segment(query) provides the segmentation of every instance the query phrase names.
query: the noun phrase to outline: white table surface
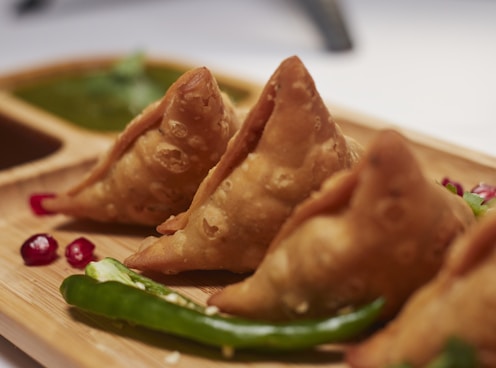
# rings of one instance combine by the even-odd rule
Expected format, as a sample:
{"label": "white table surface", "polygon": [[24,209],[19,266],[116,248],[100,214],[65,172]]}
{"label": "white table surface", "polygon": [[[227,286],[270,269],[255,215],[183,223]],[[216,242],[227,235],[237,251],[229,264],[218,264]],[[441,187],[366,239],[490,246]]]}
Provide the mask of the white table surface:
{"label": "white table surface", "polygon": [[[0,74],[7,73],[42,62],[83,55],[144,51],[151,55],[183,60],[199,65],[205,65],[213,70],[264,83],[283,59],[294,54],[299,55],[315,79],[320,93],[326,100],[390,122],[397,125],[496,156],[496,141],[494,135],[496,106],[496,1],[488,0],[342,0],[355,48],[351,52],[333,53],[324,50],[320,34],[295,1],[287,0],[137,0],[52,0],[51,6],[41,13],[18,17],[12,11],[15,0],[5,0],[0,3]],[[0,339],[0,367],[37,367],[35,363],[4,339]]]}

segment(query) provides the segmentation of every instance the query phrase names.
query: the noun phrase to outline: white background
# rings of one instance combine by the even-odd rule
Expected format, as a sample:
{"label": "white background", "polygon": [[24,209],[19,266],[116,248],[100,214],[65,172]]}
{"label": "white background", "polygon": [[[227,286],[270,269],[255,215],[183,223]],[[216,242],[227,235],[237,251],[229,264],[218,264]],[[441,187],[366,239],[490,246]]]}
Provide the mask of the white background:
{"label": "white background", "polygon": [[[182,60],[263,84],[283,59],[296,53],[301,58],[313,76],[324,99],[410,129],[496,156],[494,130],[496,111],[496,0],[342,0],[342,5],[354,43],[352,52],[334,53],[326,51],[320,35],[308,16],[294,0],[52,0],[51,5],[42,12],[19,17],[13,12],[14,0],[0,1],[0,74],[63,58],[143,50],[151,55]],[[0,367],[28,367],[36,365],[6,341],[0,339]]]}

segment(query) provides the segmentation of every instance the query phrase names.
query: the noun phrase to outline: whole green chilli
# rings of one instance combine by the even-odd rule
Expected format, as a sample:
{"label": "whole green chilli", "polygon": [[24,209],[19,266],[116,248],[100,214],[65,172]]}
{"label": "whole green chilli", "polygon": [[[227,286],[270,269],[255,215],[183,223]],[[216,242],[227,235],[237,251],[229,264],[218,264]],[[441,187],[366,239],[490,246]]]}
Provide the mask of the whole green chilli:
{"label": "whole green chilli", "polygon": [[[205,308],[198,308],[172,302],[163,296],[119,281],[100,281],[87,275],[72,275],[63,280],[59,290],[67,303],[86,311],[112,319],[123,320],[133,324],[185,338],[215,347],[267,351],[306,349],[320,344],[346,341],[362,333],[376,321],[384,303],[382,298],[349,313],[327,318],[276,323],[246,319],[218,314],[209,314]],[[145,278],[149,290],[154,281]],[[158,283],[154,290],[161,288]]]}

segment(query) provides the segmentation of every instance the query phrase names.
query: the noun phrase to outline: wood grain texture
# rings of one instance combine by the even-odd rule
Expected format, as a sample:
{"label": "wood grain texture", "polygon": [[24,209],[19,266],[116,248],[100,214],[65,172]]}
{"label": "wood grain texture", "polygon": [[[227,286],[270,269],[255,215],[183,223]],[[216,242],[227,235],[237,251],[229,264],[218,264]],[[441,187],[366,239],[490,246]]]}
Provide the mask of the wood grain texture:
{"label": "wood grain texture", "polygon": [[[63,279],[71,274],[83,272],[69,266],[63,256],[64,246],[76,237],[85,236],[96,244],[96,253],[99,258],[109,256],[121,260],[133,253],[141,240],[155,231],[151,228],[107,225],[73,220],[63,216],[37,217],[31,214],[27,200],[30,193],[37,192],[52,192],[66,188],[79,179],[95,161],[97,156],[109,145],[109,138],[66,127],[54,118],[11,98],[8,94],[0,92],[0,111],[62,140],[65,145],[56,153],[43,159],[0,172],[0,230],[2,242],[0,249],[0,334],[45,366],[82,367],[109,366],[164,367],[172,351],[181,353],[175,367],[285,367],[344,367],[339,346],[326,346],[315,351],[269,355],[238,352],[230,359],[224,358],[220,351],[181,339],[121,323],[114,322],[82,312],[68,306],[59,294],[59,286]],[[395,128],[406,135],[423,166],[427,176],[439,181],[446,175],[458,180],[468,187],[480,181],[496,183],[496,163],[494,158],[400,129],[388,123],[332,105],[329,109],[345,132],[366,146],[381,128]],[[159,280],[200,302],[204,302],[209,294],[240,277],[226,272],[190,272],[176,276],[160,276]],[[49,266],[25,267],[19,251],[22,243],[30,235],[41,232],[51,233],[59,242],[59,258]]]}

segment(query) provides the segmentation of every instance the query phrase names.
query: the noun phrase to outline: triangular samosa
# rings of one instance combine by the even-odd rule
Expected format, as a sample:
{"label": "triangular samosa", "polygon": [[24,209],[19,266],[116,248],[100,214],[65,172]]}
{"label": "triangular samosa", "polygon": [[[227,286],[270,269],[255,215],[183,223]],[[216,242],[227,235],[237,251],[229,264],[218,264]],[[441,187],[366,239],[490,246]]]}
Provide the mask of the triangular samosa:
{"label": "triangular samosa", "polygon": [[117,138],[110,150],[100,160],[85,179],[67,192],[42,201],[42,206],[46,211],[105,222],[117,222],[157,226],[170,216],[184,211],[188,208],[199,185],[212,167],[217,163],[227,146],[228,141],[241,125],[236,112],[228,97],[222,93],[212,73],[205,66],[185,72],[166,92],[163,98],[148,106],[141,114],[134,118]]}
{"label": "triangular samosa", "polygon": [[226,313],[270,320],[283,320],[326,316],[336,313],[341,309],[358,307],[381,297],[386,298],[381,318],[386,319],[394,315],[413,291],[433,277],[439,269],[446,251],[454,239],[475,221],[474,214],[464,200],[441,185],[424,177],[418,162],[403,136],[393,130],[385,130],[379,135],[366,150],[363,159],[352,169],[338,173],[326,181],[321,190],[299,205],[272,242],[263,261],[253,275],[238,283],[228,286],[210,298],[208,302]]}
{"label": "triangular samosa", "polygon": [[229,143],[226,153],[201,184],[188,211],[171,218],[158,227],[158,231],[166,235],[146,239],[137,253],[124,260],[128,267],[172,273],[195,269],[224,269],[239,273],[251,271],[257,267],[273,237],[295,206],[320,187],[324,180],[338,171],[350,167],[356,163],[361,152],[360,146],[352,140],[345,137],[331,116],[316,88],[313,79],[299,58],[295,56],[284,60],[268,81],[256,103],[249,112],[241,128]]}
{"label": "triangular samosa", "polygon": [[[440,357],[452,347],[458,346],[458,356],[462,356],[455,366],[489,368],[496,367],[496,291],[496,215],[490,211],[453,245],[438,276],[412,296],[396,319],[380,331],[364,342],[348,350],[347,359],[352,367],[361,368],[390,367],[408,363],[408,367],[415,368],[437,366],[431,362],[442,361]],[[464,365],[461,359],[466,359]]]}

